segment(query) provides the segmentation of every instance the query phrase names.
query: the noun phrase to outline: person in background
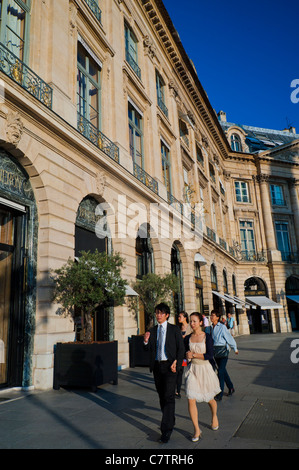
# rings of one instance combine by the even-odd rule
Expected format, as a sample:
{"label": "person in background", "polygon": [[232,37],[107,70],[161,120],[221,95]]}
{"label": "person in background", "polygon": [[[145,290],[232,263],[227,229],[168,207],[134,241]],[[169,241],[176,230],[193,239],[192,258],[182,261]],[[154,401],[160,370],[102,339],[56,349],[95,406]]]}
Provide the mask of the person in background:
{"label": "person in background", "polygon": [[175,423],[175,393],[177,373],[182,366],[185,351],[184,344],[180,330],[178,326],[168,323],[168,319],[170,314],[170,309],[168,305],[164,303],[160,303],[155,308],[156,319],[158,324],[144,334],[144,348],[150,352],[150,371],[153,372],[156,389],[159,396],[160,406],[162,413],[160,443],[168,443]]}
{"label": "person in background", "polygon": [[235,322],[233,317],[231,313],[228,313],[227,316],[227,325],[226,325],[228,329],[232,336],[234,336],[235,335],[234,330],[234,326]]}
{"label": "person in background", "polygon": [[189,412],[194,428],[194,434],[192,438],[192,442],[197,442],[201,436],[201,431],[199,427],[198,418],[197,402],[205,402],[209,404],[212,416],[211,427],[214,431],[218,430],[219,424],[217,414],[217,403],[214,398],[221,391],[218,378],[211,364],[213,361],[213,344],[212,337],[207,332],[203,330],[203,316],[198,312],[193,312],[190,316],[190,324],[193,330],[192,334],[184,338],[186,357],[189,362],[185,376],[185,386]]}
{"label": "person in background", "polygon": [[[183,311],[178,314],[178,315],[177,319],[181,332],[183,338],[188,335],[192,333],[192,329],[189,324],[189,318],[187,313]],[[176,390],[175,397],[177,398],[181,398],[181,394],[180,393],[182,384],[183,376],[183,371],[184,371],[183,367],[178,371],[177,376]]]}
{"label": "person in background", "polygon": [[214,344],[214,356],[217,366],[218,370],[218,374],[221,390],[221,392],[214,398],[218,401],[222,400],[224,389],[224,384],[226,384],[229,390],[228,395],[232,395],[235,391],[233,384],[230,378],[226,368],[228,359],[229,351],[229,347],[235,351],[235,354],[239,354],[238,353],[237,345],[234,339],[228,331],[225,325],[220,322],[221,314],[214,310],[210,313],[210,317],[212,324],[209,328],[209,331],[212,336]]}

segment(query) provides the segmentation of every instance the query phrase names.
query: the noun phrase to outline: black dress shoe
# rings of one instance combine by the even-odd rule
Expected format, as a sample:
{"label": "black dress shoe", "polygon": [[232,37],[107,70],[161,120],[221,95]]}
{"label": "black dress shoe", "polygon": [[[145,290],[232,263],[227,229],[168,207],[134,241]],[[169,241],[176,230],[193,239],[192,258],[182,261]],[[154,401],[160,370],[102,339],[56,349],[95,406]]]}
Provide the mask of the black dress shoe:
{"label": "black dress shoe", "polygon": [[180,399],[181,398],[181,394],[179,393],[175,393],[175,398]]}
{"label": "black dress shoe", "polygon": [[222,395],[219,394],[215,396],[214,399],[218,402],[222,400]]}
{"label": "black dress shoe", "polygon": [[171,432],[166,432],[162,433],[162,434],[159,440],[160,443],[167,443],[169,441],[171,434]]}
{"label": "black dress shoe", "polygon": [[231,396],[235,391],[235,389],[233,388],[231,389],[229,389],[228,396]]}

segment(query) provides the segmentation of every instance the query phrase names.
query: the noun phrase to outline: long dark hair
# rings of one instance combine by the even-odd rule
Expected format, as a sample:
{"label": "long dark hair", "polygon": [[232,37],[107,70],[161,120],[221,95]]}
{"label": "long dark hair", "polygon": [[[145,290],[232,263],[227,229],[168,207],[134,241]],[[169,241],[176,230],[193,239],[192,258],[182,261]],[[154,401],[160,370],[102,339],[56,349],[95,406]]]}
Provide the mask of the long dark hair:
{"label": "long dark hair", "polygon": [[190,315],[190,317],[193,315],[197,316],[200,322],[203,322],[204,319],[202,314],[199,312],[192,312]]}

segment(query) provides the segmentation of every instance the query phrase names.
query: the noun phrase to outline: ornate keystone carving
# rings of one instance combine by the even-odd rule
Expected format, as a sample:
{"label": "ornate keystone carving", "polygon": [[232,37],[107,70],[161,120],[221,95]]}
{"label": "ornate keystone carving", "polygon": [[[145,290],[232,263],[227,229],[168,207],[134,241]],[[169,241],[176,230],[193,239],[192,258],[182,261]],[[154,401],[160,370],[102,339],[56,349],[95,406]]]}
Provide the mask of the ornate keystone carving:
{"label": "ornate keystone carving", "polygon": [[23,132],[23,130],[24,126],[19,113],[17,112],[12,112],[8,113],[7,118],[6,129],[7,141],[16,146],[18,145],[21,139]]}

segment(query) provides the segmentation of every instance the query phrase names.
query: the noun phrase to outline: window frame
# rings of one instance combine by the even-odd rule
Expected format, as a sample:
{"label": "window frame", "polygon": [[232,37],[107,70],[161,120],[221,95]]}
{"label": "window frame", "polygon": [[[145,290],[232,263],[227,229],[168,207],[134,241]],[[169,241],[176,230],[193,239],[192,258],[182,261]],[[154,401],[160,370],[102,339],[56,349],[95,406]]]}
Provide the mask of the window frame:
{"label": "window frame", "polygon": [[[144,168],[144,145],[143,143],[144,139],[143,128],[143,116],[131,102],[132,101],[128,101],[128,117],[129,139],[129,152],[132,158],[133,162],[139,166],[139,167]],[[136,142],[136,137],[138,133],[140,137],[140,153],[137,149]],[[140,127],[136,123],[136,118],[138,118],[138,122],[140,123]],[[132,112],[132,120],[130,117],[130,108]],[[139,153],[139,157],[140,161],[138,163],[138,157],[137,153]],[[131,135],[132,137],[132,146],[131,143]]]}
{"label": "window frame", "polygon": [[[278,251],[287,255],[291,254],[291,242],[289,228],[289,223],[288,221],[280,220],[275,220],[275,230],[277,246]],[[281,247],[285,248],[285,241],[283,236],[281,236],[282,246],[278,246],[280,245],[279,235],[278,237],[279,232],[281,234],[287,234],[287,238],[288,250],[284,249],[282,251]],[[286,226],[286,230],[278,230],[277,225],[282,225]]]}
{"label": "window frame", "polygon": [[[8,14],[7,12],[9,0],[2,0],[2,3],[0,3],[0,22],[1,26],[0,31],[0,42],[6,46],[22,63],[28,64],[29,60],[29,53],[30,31],[30,26],[31,0],[27,0],[26,3],[21,0],[12,0],[16,5],[24,11],[25,15],[24,34],[22,39],[13,29],[8,26]],[[20,54],[16,54],[16,51],[8,46],[6,39],[7,37],[7,27],[12,31],[14,35],[18,36],[23,42],[23,52],[21,58]]]}
{"label": "window frame", "polygon": [[[242,152],[242,143],[241,139],[239,135],[235,133],[232,133],[231,136],[230,141],[231,139],[231,149],[234,151],[238,152]],[[238,147],[240,148],[237,148]]]}
{"label": "window frame", "polygon": [[[279,206],[285,206],[286,204],[284,195],[283,186],[278,184],[270,183],[270,196],[272,205]],[[280,193],[277,198],[276,190],[279,188],[280,191],[278,192]]]}
{"label": "window frame", "polygon": [[[164,184],[169,194],[172,195],[172,191],[171,172],[171,168],[170,151],[169,147],[165,144],[163,140],[161,138],[160,142],[161,150],[162,175]],[[167,173],[168,175],[168,180],[167,177]]]}
{"label": "window frame", "polygon": [[[256,249],[255,232],[254,221],[252,220],[247,219],[246,219],[239,220],[240,239],[241,243],[241,251],[247,254],[254,254],[256,253]],[[252,233],[252,238],[249,238],[247,234]],[[246,238],[245,236],[242,240],[242,233],[246,234]],[[243,227],[241,227],[241,226],[243,223],[247,225]],[[250,248],[249,244],[252,244],[253,248]],[[246,246],[242,243],[246,241]],[[252,224],[249,227],[248,224]]]}
{"label": "window frame", "polygon": [[125,58],[128,63],[132,69],[136,74],[141,81],[141,70],[139,66],[138,53],[138,41],[137,37],[128,23],[125,20],[124,25],[125,47]]}
{"label": "window frame", "polygon": [[[241,203],[251,203],[250,191],[249,190],[249,185],[247,181],[237,180],[235,181],[234,182],[235,194],[236,202]],[[246,191],[246,195],[242,194],[243,190],[241,186],[241,185],[245,185]],[[237,185],[238,183],[240,186],[239,190],[240,194],[238,196],[236,184]],[[246,196],[248,200],[244,200],[244,199]],[[240,199],[237,198],[239,197]]]}

